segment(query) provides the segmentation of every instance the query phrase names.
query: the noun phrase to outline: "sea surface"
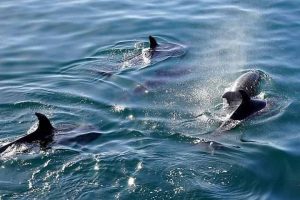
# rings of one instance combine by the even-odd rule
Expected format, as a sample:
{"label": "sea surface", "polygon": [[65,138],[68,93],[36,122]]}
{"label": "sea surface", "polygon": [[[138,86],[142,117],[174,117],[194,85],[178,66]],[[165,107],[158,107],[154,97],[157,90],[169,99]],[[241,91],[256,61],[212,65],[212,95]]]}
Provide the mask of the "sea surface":
{"label": "sea surface", "polygon": [[[169,1],[147,0],[143,1],[129,0],[98,0],[43,1],[37,0],[1,0],[0,5],[0,146],[32,131],[37,127],[36,111],[45,114],[56,128],[62,127],[48,148],[40,148],[38,144],[25,144],[12,147],[0,155],[0,199],[244,199],[300,199],[300,57],[300,0],[294,0],[221,0],[179,0]],[[224,110],[223,93],[241,74],[254,69],[264,74],[258,98],[266,100],[268,105],[263,111],[220,132],[219,126],[229,117]],[[156,38],[160,46],[166,48],[158,55],[149,59],[142,55],[149,46],[148,35]],[[100,133],[100,137],[89,139],[89,133]],[[68,137],[70,142],[58,142]]]}

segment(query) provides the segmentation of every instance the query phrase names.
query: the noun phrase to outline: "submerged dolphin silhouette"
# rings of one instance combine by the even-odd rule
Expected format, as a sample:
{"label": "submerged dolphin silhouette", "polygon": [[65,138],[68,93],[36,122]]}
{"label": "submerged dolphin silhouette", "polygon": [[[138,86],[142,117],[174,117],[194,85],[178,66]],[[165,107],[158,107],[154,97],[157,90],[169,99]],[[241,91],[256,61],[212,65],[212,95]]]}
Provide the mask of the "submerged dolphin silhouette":
{"label": "submerged dolphin silhouette", "polygon": [[[38,127],[35,131],[16,140],[5,145],[1,147],[0,148],[0,154],[4,152],[8,148],[13,145],[19,145],[25,143],[29,143],[38,142],[41,146],[42,147],[47,147],[47,145],[53,141],[54,136],[55,132],[64,131],[71,131],[67,129],[63,130],[60,130],[53,127],[49,119],[44,115],[40,113],[34,113],[37,117],[39,122]],[[70,136],[66,136],[55,143],[62,144],[69,144],[71,143],[86,144],[96,139],[102,135],[101,133],[92,131],[93,132],[88,132],[84,131],[84,134],[79,134],[74,133]]]}
{"label": "submerged dolphin silhouette", "polygon": [[229,106],[235,105],[238,101],[238,104],[242,99],[242,97],[239,91],[242,90],[250,97],[256,96],[258,93],[259,84],[261,79],[261,75],[259,71],[255,70],[251,71],[250,71],[240,76],[234,83],[230,90],[223,94],[222,98],[224,98],[226,99]]}

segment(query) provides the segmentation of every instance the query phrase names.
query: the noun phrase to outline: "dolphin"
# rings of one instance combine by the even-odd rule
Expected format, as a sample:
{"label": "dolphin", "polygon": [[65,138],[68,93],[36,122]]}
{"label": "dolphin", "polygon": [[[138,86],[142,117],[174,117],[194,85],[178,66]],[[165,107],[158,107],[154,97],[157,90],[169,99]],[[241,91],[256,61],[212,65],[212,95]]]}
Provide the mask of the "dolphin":
{"label": "dolphin", "polygon": [[177,57],[182,56],[185,52],[185,50],[183,46],[177,44],[169,43],[163,43],[159,44],[156,39],[152,36],[151,35],[148,37],[149,43],[149,47],[147,48],[142,49],[141,53],[137,54],[132,57],[128,58],[123,61],[123,67],[134,66],[140,65],[144,67],[147,66],[152,63],[156,63],[164,60],[170,57]]}
{"label": "dolphin", "polygon": [[167,43],[158,44],[157,40],[152,36],[150,34],[149,39],[149,48],[147,48],[143,49],[142,53],[144,58],[152,59],[156,57],[164,58],[171,57],[175,57],[180,56],[185,53],[184,48],[181,46],[177,44]]}
{"label": "dolphin", "polygon": [[252,70],[245,73],[240,76],[234,83],[232,87],[228,91],[223,94],[222,98],[226,99],[229,106],[229,111],[231,111],[230,120],[242,120],[259,111],[266,107],[266,101],[252,98],[258,95],[259,91],[259,87],[261,80],[261,73],[257,70]]}
{"label": "dolphin", "polygon": [[236,80],[231,88],[227,92],[223,94],[222,98],[224,98],[226,99],[229,106],[232,106],[238,104],[242,99],[242,97],[240,93],[240,90],[243,90],[249,97],[253,97],[257,95],[258,94],[258,90],[261,78],[261,76],[260,72],[256,70],[252,70],[242,75]]}
{"label": "dolphin", "polygon": [[[235,127],[237,125],[243,120],[260,111],[265,108],[267,104],[265,100],[255,99],[253,97],[257,96],[260,82],[261,78],[261,74],[258,70],[254,70],[246,73],[240,76],[234,83],[230,90],[224,93],[221,97],[226,99],[229,106],[228,112],[230,110],[229,118],[222,122],[221,126],[217,129],[210,132],[212,134],[206,139],[199,140],[206,144],[213,153],[216,148],[221,148],[225,146],[218,142],[216,142],[210,139],[212,136],[216,136]],[[235,145],[231,147],[241,148]],[[242,142],[245,142],[245,140],[241,139]]]}
{"label": "dolphin", "polygon": [[[234,107],[233,111],[229,114],[229,118],[226,118],[226,120],[222,122],[222,123],[219,128],[211,132],[209,133],[211,133],[210,137],[203,141],[207,141],[206,144],[210,144],[207,146],[213,151],[216,147],[219,148],[223,146],[223,144],[214,141],[209,139],[213,136],[217,136],[224,132],[229,130],[233,128],[241,122],[241,121],[262,110],[266,107],[267,104],[266,101],[258,99],[254,99],[249,96],[246,91],[242,90],[237,90],[239,91],[236,91],[241,99],[239,105]],[[239,148],[241,147],[235,145],[233,147]],[[245,142],[246,140],[241,139],[242,142]]]}
{"label": "dolphin", "polygon": [[[56,132],[58,132],[63,131],[68,132],[72,130],[64,129],[58,129],[53,127],[50,121],[44,114],[38,113],[36,111],[35,115],[37,116],[39,122],[38,123],[38,128],[33,132],[21,137],[20,138],[1,147],[0,148],[0,154],[4,152],[8,148],[13,145],[19,145],[25,143],[32,143],[36,142],[39,143],[42,148],[47,147],[47,145],[53,142],[54,136]],[[66,145],[64,144],[76,143],[84,145],[96,139],[103,134],[98,132],[93,131],[91,132],[87,132],[84,130],[79,130],[80,132],[84,131],[84,133],[82,134],[73,133],[71,136],[66,136],[55,143]]]}

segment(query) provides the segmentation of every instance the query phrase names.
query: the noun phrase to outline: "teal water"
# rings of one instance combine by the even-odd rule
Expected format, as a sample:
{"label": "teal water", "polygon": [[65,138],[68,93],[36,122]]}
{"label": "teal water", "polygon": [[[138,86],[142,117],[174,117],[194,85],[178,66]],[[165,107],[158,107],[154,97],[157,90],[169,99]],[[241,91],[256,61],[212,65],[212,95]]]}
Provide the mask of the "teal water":
{"label": "teal water", "polygon": [[[1,0],[0,8],[0,140],[3,144],[31,131],[36,125],[35,112],[45,113],[55,126],[80,127],[56,137],[55,141],[73,134],[78,135],[91,131],[101,132],[102,136],[88,143],[75,142],[64,144],[54,143],[49,150],[40,150],[37,145],[22,152],[14,149],[0,156],[0,199],[190,199],[300,199],[300,153],[299,96],[300,72],[299,68],[300,2],[296,0],[276,1],[255,0],[243,1],[228,0],[222,1],[205,0],[201,1],[163,1],[149,0],[141,2],[129,0],[121,1],[47,1],[27,0],[15,1]],[[251,69],[258,69],[266,75],[260,95],[269,103],[265,111],[244,121],[231,129],[218,134],[213,134],[224,118],[221,95],[240,74]],[[176,51],[154,59],[149,63],[134,60],[148,44],[147,37],[154,34],[159,43],[179,47]],[[213,148],[200,141],[207,138],[217,142],[222,146]]]}

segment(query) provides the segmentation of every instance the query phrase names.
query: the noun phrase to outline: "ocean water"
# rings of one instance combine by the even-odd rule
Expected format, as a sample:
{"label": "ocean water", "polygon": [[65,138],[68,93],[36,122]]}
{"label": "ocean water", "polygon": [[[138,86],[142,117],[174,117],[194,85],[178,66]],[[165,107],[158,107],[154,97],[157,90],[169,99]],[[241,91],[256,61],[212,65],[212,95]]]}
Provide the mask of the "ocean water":
{"label": "ocean water", "polygon": [[[34,130],[37,124],[36,111],[47,115],[55,127],[68,127],[62,131],[58,132],[48,149],[40,149],[38,144],[16,146],[0,155],[0,199],[300,199],[300,106],[299,99],[300,71],[299,66],[300,4],[298,0],[283,1],[249,0],[240,1],[232,0],[217,1],[213,0],[185,0],[167,1],[147,0],[142,2],[130,0],[121,1],[109,0],[96,1],[82,0],[73,1],[1,0],[0,8],[0,141],[2,145]],[[222,94],[240,74],[254,69],[260,70],[264,77],[259,96],[267,101],[267,109],[225,131],[215,132],[226,117],[222,107]],[[148,46],[148,35],[153,35],[163,49],[161,54],[150,59],[141,55]],[[102,133],[101,137],[84,141],[90,132]],[[63,138],[73,138],[69,143],[60,143]],[[216,145],[210,145],[202,140],[214,141]]]}

